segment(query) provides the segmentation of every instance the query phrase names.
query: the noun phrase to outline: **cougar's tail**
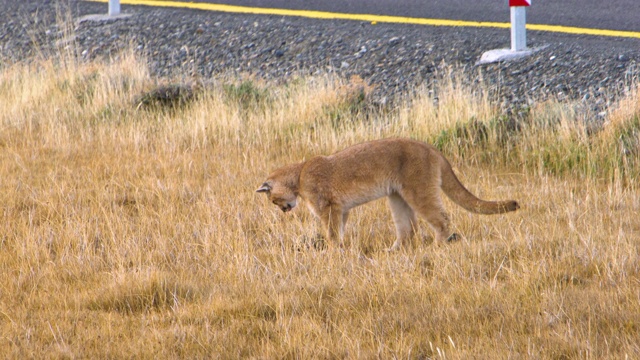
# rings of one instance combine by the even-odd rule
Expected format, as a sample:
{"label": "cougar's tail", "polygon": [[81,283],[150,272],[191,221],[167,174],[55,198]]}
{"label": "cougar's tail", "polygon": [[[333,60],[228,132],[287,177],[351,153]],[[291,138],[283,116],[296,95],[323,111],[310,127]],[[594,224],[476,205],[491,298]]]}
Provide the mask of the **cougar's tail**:
{"label": "cougar's tail", "polygon": [[480,214],[498,214],[518,210],[519,206],[517,202],[512,200],[502,201],[485,201],[478,198],[466,189],[460,182],[454,173],[450,164],[445,158],[442,158],[441,165],[442,190],[450,199],[468,211]]}

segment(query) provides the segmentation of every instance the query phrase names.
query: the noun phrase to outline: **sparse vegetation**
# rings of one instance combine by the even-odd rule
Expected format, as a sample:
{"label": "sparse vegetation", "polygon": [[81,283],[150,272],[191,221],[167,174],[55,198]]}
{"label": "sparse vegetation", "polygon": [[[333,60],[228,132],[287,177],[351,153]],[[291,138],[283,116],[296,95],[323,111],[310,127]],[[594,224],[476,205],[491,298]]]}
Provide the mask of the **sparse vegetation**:
{"label": "sparse vegetation", "polygon": [[158,108],[167,108],[172,109],[181,108],[195,100],[197,93],[198,87],[191,84],[168,84],[166,85],[159,85],[148,91],[138,96],[135,100],[136,107],[139,109],[147,109],[158,110]]}
{"label": "sparse vegetation", "polygon": [[253,80],[244,80],[238,84],[231,83],[223,85],[224,92],[228,100],[237,104],[240,108],[250,110],[264,107],[269,99],[269,94],[267,89],[258,85]]}
{"label": "sparse vegetation", "polygon": [[[204,88],[187,108],[137,110],[135,99],[155,86],[141,60],[130,52],[105,63],[81,63],[67,57],[0,69],[0,288],[0,353],[9,358],[495,358],[639,358],[640,306],[637,295],[640,278],[640,190],[637,186],[640,95],[635,91],[611,111],[605,126],[588,132],[580,115],[564,104],[548,103],[533,106],[516,119],[501,115],[481,89],[469,89],[451,80],[436,90],[437,100],[426,89],[395,111],[370,113],[366,116],[367,87],[361,83],[325,78],[301,79],[292,87],[242,82]],[[518,213],[501,216],[475,216],[449,204],[453,226],[464,239],[447,247],[431,244],[429,228],[422,227],[423,238],[397,253],[384,252],[394,239],[391,218],[382,202],[356,209],[347,227],[348,247],[314,249],[309,239],[315,239],[314,220],[304,208],[284,215],[253,192],[273,167],[333,151],[364,140],[402,135],[436,143],[455,164],[463,182],[482,198],[515,198],[523,207]]]}

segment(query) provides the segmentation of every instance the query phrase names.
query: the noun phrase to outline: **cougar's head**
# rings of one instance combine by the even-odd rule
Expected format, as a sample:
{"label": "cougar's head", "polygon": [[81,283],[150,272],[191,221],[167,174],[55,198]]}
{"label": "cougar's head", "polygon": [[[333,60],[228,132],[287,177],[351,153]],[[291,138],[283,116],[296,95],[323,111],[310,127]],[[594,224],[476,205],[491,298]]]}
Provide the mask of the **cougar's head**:
{"label": "cougar's head", "polygon": [[273,180],[266,180],[255,192],[261,193],[265,193],[270,201],[277,206],[284,212],[287,212],[291,210],[296,206],[297,202],[297,195],[291,188]]}
{"label": "cougar's head", "polygon": [[270,201],[277,206],[284,212],[287,212],[293,209],[297,203],[299,180],[303,163],[298,163],[296,164],[286,165],[272,172],[267,179],[256,191],[259,193],[264,192]]}

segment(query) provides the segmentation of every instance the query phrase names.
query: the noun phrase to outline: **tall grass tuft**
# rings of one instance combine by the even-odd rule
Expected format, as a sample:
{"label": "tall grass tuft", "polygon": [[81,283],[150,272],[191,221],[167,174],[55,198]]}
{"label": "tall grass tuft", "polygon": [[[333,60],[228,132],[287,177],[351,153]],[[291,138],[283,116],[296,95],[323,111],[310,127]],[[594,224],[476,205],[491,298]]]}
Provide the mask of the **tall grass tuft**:
{"label": "tall grass tuft", "polygon": [[485,90],[466,87],[455,77],[435,97],[435,92],[422,92],[408,108],[410,112],[399,115],[409,117],[409,123],[414,123],[411,129],[418,132],[448,155],[494,166],[522,167],[524,171],[540,174],[587,177],[595,180],[633,182],[639,175],[638,156],[640,127],[638,99],[638,90],[631,92],[612,108],[605,124],[594,124],[578,104],[548,101],[523,108],[510,114],[503,114],[491,101]]}

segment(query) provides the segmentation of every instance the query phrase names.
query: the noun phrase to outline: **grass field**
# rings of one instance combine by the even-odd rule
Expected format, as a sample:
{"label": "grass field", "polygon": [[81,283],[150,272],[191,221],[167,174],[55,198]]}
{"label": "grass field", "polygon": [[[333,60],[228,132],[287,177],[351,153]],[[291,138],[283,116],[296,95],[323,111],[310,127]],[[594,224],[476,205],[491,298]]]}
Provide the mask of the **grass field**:
{"label": "grass field", "polygon": [[[635,90],[608,112],[606,126],[586,127],[583,114],[570,105],[548,102],[524,109],[512,116],[503,116],[485,92],[458,84],[456,73],[444,74],[435,94],[420,88],[413,99],[393,110],[377,110],[368,102],[369,86],[356,77],[348,81],[311,77],[276,86],[248,78],[240,82],[221,78],[200,88],[192,102],[168,108],[139,100],[163,83],[150,77],[142,59],[128,52],[109,62],[79,63],[70,55],[0,68],[0,354],[8,358],[354,358],[567,359],[640,358],[640,189],[638,185],[640,141],[640,95]],[[464,185],[484,199],[517,199],[522,207],[518,212],[496,216],[472,215],[447,201],[454,229],[463,240],[446,246],[434,246],[430,229],[423,222],[419,238],[398,252],[385,252],[396,236],[385,200],[368,204],[354,211],[347,226],[347,248],[314,249],[316,222],[303,206],[286,215],[254,191],[273,168],[362,141],[400,135],[435,143],[454,165]]]}

